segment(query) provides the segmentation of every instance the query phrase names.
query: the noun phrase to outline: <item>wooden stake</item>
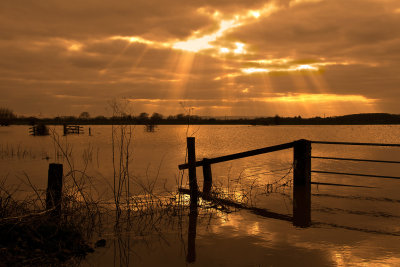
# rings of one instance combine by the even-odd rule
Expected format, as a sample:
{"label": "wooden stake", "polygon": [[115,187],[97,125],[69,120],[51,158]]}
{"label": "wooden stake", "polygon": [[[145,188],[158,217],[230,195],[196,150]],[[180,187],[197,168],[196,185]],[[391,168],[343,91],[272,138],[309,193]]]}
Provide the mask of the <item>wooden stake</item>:
{"label": "wooden stake", "polygon": [[307,140],[302,139],[294,142],[294,160],[293,183],[293,225],[301,227],[309,227],[311,224],[311,142]]}
{"label": "wooden stake", "polygon": [[63,134],[64,136],[68,134],[67,124],[64,123],[63,126]]}
{"label": "wooden stake", "polygon": [[206,196],[210,194],[212,186],[212,176],[211,165],[209,162],[208,158],[204,158],[203,161],[204,162],[203,169],[203,176],[204,180],[203,185],[203,192],[205,195]]}
{"label": "wooden stake", "polygon": [[188,154],[189,174],[189,185],[190,189],[191,201],[195,202],[197,205],[198,193],[198,188],[196,174],[196,168],[195,164],[196,160],[195,149],[195,138],[193,137],[187,137],[187,148]]}
{"label": "wooden stake", "polygon": [[46,209],[50,209],[55,208],[53,215],[54,214],[60,215],[61,209],[62,192],[62,188],[63,180],[62,182],[63,174],[63,165],[61,164],[51,163],[50,165],[49,163],[48,178],[48,184],[46,198]]}

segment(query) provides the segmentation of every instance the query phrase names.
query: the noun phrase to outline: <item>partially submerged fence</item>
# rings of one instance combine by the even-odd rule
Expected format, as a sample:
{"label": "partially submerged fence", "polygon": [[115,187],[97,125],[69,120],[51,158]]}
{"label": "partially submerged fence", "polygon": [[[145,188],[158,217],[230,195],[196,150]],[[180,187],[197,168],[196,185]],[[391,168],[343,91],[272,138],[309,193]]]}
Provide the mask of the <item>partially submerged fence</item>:
{"label": "partially submerged fence", "polygon": [[42,136],[49,135],[49,131],[48,127],[44,124],[39,124],[37,125],[33,125],[33,126],[29,128],[29,134],[35,136]]}
{"label": "partially submerged fence", "polygon": [[[77,125],[70,125],[64,124],[63,127],[63,133],[64,135],[73,134],[82,134],[84,133],[83,126]],[[89,129],[89,135],[91,135],[90,128]]]}
{"label": "partially submerged fence", "polygon": [[187,137],[188,163],[179,165],[179,169],[189,169],[189,183],[191,200],[197,200],[199,195],[196,174],[196,167],[203,166],[203,175],[204,179],[202,196],[206,198],[210,195],[212,184],[212,172],[211,165],[214,164],[242,158],[293,148],[293,158],[294,162],[293,177],[294,198],[293,209],[293,223],[297,226],[306,227],[310,225],[311,219],[311,142],[304,139],[269,147],[232,154],[214,158],[206,158],[200,161],[196,161],[195,154],[195,137]]}
{"label": "partially submerged fence", "polygon": [[[311,170],[311,162],[312,158],[330,160],[354,161],[365,162],[390,163],[396,164],[400,161],[392,161],[363,159],[311,156],[311,150],[312,144],[344,145],[396,147],[400,147],[400,144],[364,143],[344,142],[313,141],[302,139],[287,143],[223,156],[212,158],[206,158],[196,162],[195,145],[195,137],[188,137],[187,141],[188,163],[182,164],[178,166],[180,170],[189,169],[189,186],[191,202],[197,203],[199,194],[206,199],[210,197],[212,186],[212,170],[211,165],[214,164],[242,158],[293,148],[293,216],[292,221],[295,226],[306,227],[311,226],[311,184],[341,186],[364,187],[359,186],[340,184],[311,182],[311,173],[317,173],[358,176],[392,179],[400,179],[400,177],[390,176],[336,172],[317,170]],[[202,167],[204,180],[203,187],[203,192],[199,192],[197,183],[196,172],[196,167]]]}
{"label": "partially submerged fence", "polygon": [[[395,144],[373,143],[367,143],[345,142],[338,142],[318,141],[311,141],[311,143],[316,144],[336,145],[359,146],[364,146],[387,147],[400,147],[400,144]],[[400,161],[392,161],[382,160],[366,159],[344,158],[332,157],[328,157],[312,156],[311,158],[326,160],[350,161],[359,162],[369,162],[382,163],[399,164]],[[316,170],[311,170],[311,172],[316,173],[330,174],[343,175],[378,178],[395,179],[400,179],[400,177],[394,176],[373,175],[369,174],[350,173],[340,172],[336,172]]]}

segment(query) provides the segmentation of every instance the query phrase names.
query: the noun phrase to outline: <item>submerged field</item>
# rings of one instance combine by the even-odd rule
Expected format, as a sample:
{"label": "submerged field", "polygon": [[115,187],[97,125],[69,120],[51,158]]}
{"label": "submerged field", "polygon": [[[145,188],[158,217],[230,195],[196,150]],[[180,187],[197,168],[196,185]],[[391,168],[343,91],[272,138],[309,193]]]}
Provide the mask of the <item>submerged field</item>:
{"label": "submerged field", "polygon": [[[178,165],[186,162],[186,136],[196,136],[196,154],[198,159],[214,157],[288,142],[303,138],[311,140],[389,143],[400,143],[400,126],[212,126],[158,126],[155,132],[145,132],[143,126],[84,126],[86,134],[62,136],[62,127],[51,128],[52,135],[43,137],[28,136],[28,126],[0,127],[0,162],[3,200],[9,192],[16,201],[26,201],[28,197],[35,205],[35,212],[40,211],[40,202],[47,184],[47,169],[50,162],[62,163],[64,167],[64,189],[75,205],[82,205],[81,214],[93,214],[97,216],[91,223],[90,234],[85,237],[86,244],[95,250],[73,264],[85,266],[201,266],[300,266],[393,265],[400,264],[399,252],[400,216],[399,180],[312,173],[312,182],[359,185],[368,187],[348,187],[312,185],[312,225],[308,228],[294,227],[291,222],[266,216],[260,209],[290,217],[293,209],[292,186],[293,151],[289,150],[212,165],[215,196],[243,204],[244,209],[223,202],[201,201],[196,211],[190,209],[188,196],[177,192],[179,187],[188,188],[187,172],[178,171]],[[400,157],[400,148],[331,146],[314,144],[312,150],[312,156],[387,160],[396,162]],[[367,162],[348,162],[318,159],[312,159],[312,170],[396,176],[400,167],[396,164],[383,164]],[[203,186],[201,169],[197,170],[199,186]],[[85,209],[87,203],[95,205],[96,209]],[[98,246],[96,242],[104,239],[105,243]],[[116,206],[120,208],[120,214],[115,212]],[[93,136],[88,136],[89,127]]]}

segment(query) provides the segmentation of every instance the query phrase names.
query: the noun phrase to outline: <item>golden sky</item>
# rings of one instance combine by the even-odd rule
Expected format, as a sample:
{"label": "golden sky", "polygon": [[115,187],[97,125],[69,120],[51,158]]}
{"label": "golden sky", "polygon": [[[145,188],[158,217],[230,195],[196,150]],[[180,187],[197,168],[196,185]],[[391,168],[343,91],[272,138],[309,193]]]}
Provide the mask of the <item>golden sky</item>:
{"label": "golden sky", "polygon": [[51,116],[77,115],[86,110],[92,115],[110,115],[110,101],[124,99],[128,101],[134,114],[159,112],[166,115],[181,113],[190,108],[195,115],[234,116],[324,116],[330,116],[366,112],[380,112],[399,113],[400,93],[400,0],[204,0],[194,1],[172,0],[18,0],[2,0],[0,4],[0,106],[13,109],[17,114]]}

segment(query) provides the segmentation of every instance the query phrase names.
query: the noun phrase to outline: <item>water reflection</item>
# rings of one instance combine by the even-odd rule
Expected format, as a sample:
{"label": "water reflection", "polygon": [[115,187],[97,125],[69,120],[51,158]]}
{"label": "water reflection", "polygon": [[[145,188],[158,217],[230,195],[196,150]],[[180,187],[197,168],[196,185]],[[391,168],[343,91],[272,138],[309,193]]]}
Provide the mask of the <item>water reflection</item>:
{"label": "water reflection", "polygon": [[311,185],[305,186],[296,186],[296,184],[293,188],[293,225],[298,227],[302,227],[305,228],[310,226],[311,224]]}
{"label": "water reflection", "polygon": [[189,220],[188,227],[188,250],[186,259],[188,263],[192,263],[195,262],[196,258],[196,234],[197,228],[198,208],[197,201],[192,201],[191,199],[190,206]]}
{"label": "water reflection", "polygon": [[[299,186],[294,189],[295,194],[294,197],[296,205],[293,208],[293,213],[297,215],[292,217],[287,215],[274,212],[261,208],[253,207],[249,207],[243,204],[237,203],[231,200],[223,199],[217,197],[213,197],[209,192],[205,193],[199,192],[199,196],[204,197],[204,199],[208,201],[235,207],[235,208],[247,210],[261,217],[285,221],[292,222],[294,226],[304,228],[310,227],[311,223],[311,198],[310,194],[311,192],[308,187]],[[194,263],[196,260],[196,236],[197,228],[198,210],[199,208],[197,199],[190,199],[190,207],[188,227],[187,255],[185,260],[189,263]],[[191,193],[189,191],[181,190],[181,192]],[[304,197],[306,193],[308,196]],[[253,232],[257,233],[258,231]]]}
{"label": "water reflection", "polygon": [[[148,220],[141,218],[132,218],[132,222],[136,227],[114,229],[114,242],[110,241],[108,256],[109,260],[100,257],[95,259],[92,266],[184,266],[188,264],[195,266],[308,266],[341,266],[370,264],[399,263],[400,259],[395,253],[400,247],[398,235],[370,230],[363,228],[360,221],[357,226],[347,226],[341,225],[334,220],[318,223],[319,218],[314,218],[311,227],[291,227],[294,223],[292,216],[275,213],[263,208],[250,207],[233,213],[226,213],[220,210],[210,209],[200,198],[199,203],[186,201],[179,216],[171,217],[162,216],[163,222],[156,223],[158,216]],[[156,224],[148,230],[140,228],[148,228],[152,223]],[[337,217],[341,217],[341,210],[338,210]],[[356,216],[369,216],[368,213]]]}
{"label": "water reflection", "polygon": [[[377,189],[335,188],[323,186],[312,186],[312,222],[311,227],[300,228],[309,221],[296,222],[297,227],[292,227],[292,197],[302,193],[288,192],[289,200],[286,208],[280,195],[273,193],[256,201],[252,209],[237,208],[241,212],[229,213],[217,210],[218,216],[209,228],[202,218],[203,208],[198,206],[196,211],[185,209],[183,219],[172,217],[170,222],[146,232],[121,230],[119,235],[110,234],[107,239],[107,247],[98,249],[91,259],[94,266],[166,266],[184,266],[189,263],[198,266],[212,265],[227,266],[296,266],[374,265],[400,266],[399,215],[399,181],[381,180],[317,174],[313,176],[313,181],[349,184],[357,183],[377,187]],[[384,126],[255,127],[233,126],[202,126],[195,135],[199,142],[198,157],[202,158],[231,153],[294,140],[300,138],[348,141],[397,143],[400,131],[400,125],[388,129]],[[162,185],[166,179],[168,191],[175,186],[176,166],[184,159],[186,127],[162,126],[153,134],[144,133],[141,129],[135,133],[134,147],[134,174],[145,182],[154,180],[160,169],[159,180]],[[26,171],[34,184],[41,188],[46,188],[45,180],[48,162],[41,159],[50,156],[53,160],[57,155],[50,138],[34,138],[28,136],[24,127],[12,126],[2,136],[0,151],[0,168],[4,175],[8,174],[9,182],[18,181],[15,177]],[[93,177],[99,178],[99,192],[106,191],[112,168],[110,161],[110,126],[94,126],[94,136],[70,136],[61,140],[72,144],[76,168],[92,156],[88,170]],[[270,183],[272,179],[265,170],[285,169],[292,162],[291,155],[282,153],[269,157],[256,157],[236,163],[216,166],[213,170],[213,181],[232,188],[232,180],[241,176],[242,186]],[[392,160],[399,158],[400,152],[390,152],[383,148],[359,148],[350,150],[340,147],[334,148],[320,145],[313,150],[313,155],[322,156],[365,158]],[[313,159],[314,169],[362,173],[380,173],[395,176],[399,171],[391,166],[380,167],[373,164],[343,164]],[[137,224],[149,226],[149,221],[141,220]],[[273,216],[286,220],[270,220]],[[299,210],[299,215],[306,212]],[[162,231],[164,236],[158,237]]]}
{"label": "water reflection", "polygon": [[[229,200],[219,199],[208,194],[206,196],[207,201],[212,201],[237,208],[241,210],[246,210],[253,214],[257,215],[256,220],[262,222],[263,218],[273,219],[281,221],[291,222],[295,228],[311,228],[316,229],[320,228],[324,229],[328,228],[335,229],[340,231],[340,229],[350,231],[355,233],[359,233],[397,237],[400,236],[400,232],[393,232],[382,230],[377,230],[353,226],[343,225],[333,222],[327,222],[311,221],[311,192],[310,188],[304,187],[296,187],[293,191],[293,217],[283,214],[276,213],[263,208],[251,207],[238,203]],[[187,263],[194,263],[198,260],[203,261],[196,258],[196,240],[198,213],[198,209],[203,209],[197,205],[197,201],[190,201],[190,207],[188,229],[187,253],[186,258]],[[328,211],[344,212],[356,215],[391,218],[400,218],[399,216],[380,212],[371,213],[359,212],[337,208],[335,209],[328,209]],[[343,266],[347,265],[349,259],[342,253],[332,253],[334,262],[339,266]],[[264,232],[260,228],[260,222],[256,222],[257,231],[246,231],[248,236],[262,236]],[[245,223],[250,225],[250,221],[240,221],[234,221],[231,225],[237,228],[240,224]],[[386,262],[398,262],[399,259],[392,259],[382,256]],[[350,251],[354,248],[351,246],[346,250]],[[200,191],[198,196],[202,197],[203,195]]]}

